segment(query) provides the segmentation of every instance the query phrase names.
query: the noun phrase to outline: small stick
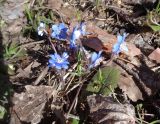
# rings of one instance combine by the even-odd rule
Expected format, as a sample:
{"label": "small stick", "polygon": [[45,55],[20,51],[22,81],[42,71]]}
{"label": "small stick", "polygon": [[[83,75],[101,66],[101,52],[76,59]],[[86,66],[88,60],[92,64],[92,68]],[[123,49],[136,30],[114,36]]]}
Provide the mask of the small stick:
{"label": "small stick", "polygon": [[55,53],[57,53],[57,49],[56,51],[54,44],[52,42],[50,37],[48,37],[48,39],[51,45],[53,50],[54,50]]}
{"label": "small stick", "polygon": [[118,59],[131,64],[137,67],[138,66],[133,63],[120,57],[116,58]]}
{"label": "small stick", "polygon": [[78,96],[83,85],[83,83],[80,84],[82,85],[80,85],[75,97],[73,101],[69,110],[67,114],[67,117],[69,115],[74,105],[74,103],[75,103]]}
{"label": "small stick", "polygon": [[43,69],[39,76],[33,84],[34,85],[38,85],[40,81],[44,78],[48,71],[49,67],[48,66],[44,69]]}

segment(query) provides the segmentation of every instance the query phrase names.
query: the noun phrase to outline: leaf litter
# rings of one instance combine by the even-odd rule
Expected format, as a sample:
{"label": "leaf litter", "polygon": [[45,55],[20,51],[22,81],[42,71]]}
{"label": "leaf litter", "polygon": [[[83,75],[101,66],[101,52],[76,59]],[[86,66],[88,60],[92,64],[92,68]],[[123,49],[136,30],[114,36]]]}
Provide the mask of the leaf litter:
{"label": "leaf litter", "polygon": [[[153,46],[146,42],[142,34],[138,34],[138,38],[128,28],[131,24],[139,25],[137,21],[133,22],[129,17],[133,18],[132,14],[138,14],[134,13],[127,14],[128,10],[132,10],[135,5],[133,0],[131,5],[127,1],[119,1],[116,3],[110,0],[106,3],[87,1],[82,1],[78,4],[77,1],[59,1],[53,0],[37,2],[33,0],[32,2],[28,1],[23,1],[22,3],[19,1],[9,1],[4,6],[0,6],[0,10],[6,11],[6,13],[0,13],[3,19],[8,23],[9,27],[7,30],[2,26],[2,31],[8,31],[15,35],[23,29],[22,20],[28,27],[29,36],[24,42],[19,39],[19,41],[15,41],[22,44],[22,48],[26,48],[27,53],[26,57],[31,59],[26,60],[22,58],[22,60],[14,53],[7,58],[10,60],[7,64],[15,65],[16,69],[16,74],[10,79],[15,91],[12,98],[11,116],[10,123],[21,124],[22,122],[29,123],[71,123],[70,119],[77,120],[74,122],[82,121],[89,123],[109,123],[113,124],[124,123],[134,123],[138,122],[136,115],[139,111],[136,110],[137,101],[148,101],[157,95],[159,88],[159,69],[156,64],[159,63],[158,46],[155,50]],[[113,48],[118,42],[118,36],[122,36],[120,29],[126,28],[126,33],[130,33],[123,45],[119,44],[116,47],[119,52],[113,54]],[[25,11],[24,5],[29,5],[31,16],[28,12],[29,17],[27,21],[24,19]],[[144,120],[151,122],[155,119],[159,119],[157,114],[151,110],[154,116],[146,119],[147,113],[146,111]],[[89,114],[85,118],[81,120],[81,111]],[[43,20],[46,26],[42,28],[37,28],[39,24]],[[84,21],[86,28],[83,28],[84,34],[82,32],[81,25]],[[65,32],[62,27],[59,30],[59,24],[62,24],[65,28]],[[155,101],[156,106],[151,106],[155,109],[158,105],[156,99]],[[140,6],[144,4],[141,0],[138,4]],[[149,40],[155,40],[156,38],[149,37]],[[9,6],[12,6],[13,11],[9,10]],[[48,61],[50,55],[52,56],[52,60]],[[12,23],[13,19],[17,19],[16,22]],[[74,26],[76,28],[75,33],[73,33]],[[134,38],[128,39],[132,34]],[[151,3],[155,3],[155,1],[147,1]],[[44,40],[40,44],[38,40]],[[142,21],[141,16],[139,14],[140,21]],[[42,35],[38,36],[40,30]],[[107,22],[108,27],[105,26],[106,21]],[[25,63],[23,67],[21,61]],[[87,104],[89,105],[89,109],[87,108]],[[148,108],[144,108],[147,112]],[[136,25],[133,29],[136,30]],[[152,34],[149,31],[149,36]],[[10,40],[2,42],[9,42]],[[30,42],[34,40],[33,44]],[[117,36],[114,34],[119,33]],[[98,59],[102,57],[104,59]],[[16,85],[20,83],[22,85]],[[34,10],[32,14],[32,9]]]}

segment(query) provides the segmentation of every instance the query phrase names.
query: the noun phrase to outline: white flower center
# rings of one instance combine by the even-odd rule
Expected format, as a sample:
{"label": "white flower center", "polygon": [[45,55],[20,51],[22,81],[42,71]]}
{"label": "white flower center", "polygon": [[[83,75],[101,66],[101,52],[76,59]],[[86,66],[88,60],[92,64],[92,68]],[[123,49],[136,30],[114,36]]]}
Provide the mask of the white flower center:
{"label": "white flower center", "polygon": [[74,34],[77,40],[80,36],[81,34],[82,33],[78,30],[76,30],[74,33]]}
{"label": "white flower center", "polygon": [[58,60],[57,58],[57,63],[62,63],[63,61],[62,57],[61,59],[60,57]]}

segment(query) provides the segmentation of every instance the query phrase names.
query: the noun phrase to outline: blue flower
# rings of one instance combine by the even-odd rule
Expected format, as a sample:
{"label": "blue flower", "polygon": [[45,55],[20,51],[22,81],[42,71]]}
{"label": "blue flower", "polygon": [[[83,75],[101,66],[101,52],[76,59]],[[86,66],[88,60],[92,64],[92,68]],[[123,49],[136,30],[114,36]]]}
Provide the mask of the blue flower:
{"label": "blue flower", "polygon": [[86,36],[86,24],[83,22],[81,22],[80,27],[81,34],[84,36],[85,34]]}
{"label": "blue flower", "polygon": [[38,35],[43,36],[43,35],[45,31],[45,23],[41,22],[40,23],[37,30],[38,30]]}
{"label": "blue flower", "polygon": [[79,36],[84,36],[86,33],[86,27],[85,23],[81,23],[81,24],[74,27],[73,30],[72,35],[71,33],[70,44],[70,48],[76,48],[76,41],[81,37]]}
{"label": "blue flower", "polygon": [[68,55],[65,51],[62,55],[61,57],[58,53],[57,55],[57,53],[53,54],[50,55],[51,58],[49,60],[49,67],[55,67],[55,68],[60,70],[61,69],[68,69],[68,63],[69,65],[68,58],[69,56]]}
{"label": "blue flower", "polygon": [[[112,51],[114,54],[118,54],[121,50],[121,46],[124,42],[127,35],[125,32],[123,35],[118,34],[117,39],[117,43],[115,44],[114,45],[112,49]],[[127,48],[126,47],[126,49],[127,49]]]}
{"label": "blue flower", "polygon": [[91,56],[91,65],[90,63],[89,68],[91,68],[95,67],[100,64],[101,55],[102,51],[97,52],[99,53],[94,52]]}
{"label": "blue flower", "polygon": [[64,23],[62,23],[58,24],[52,25],[52,30],[51,37],[59,40],[65,40],[67,37],[67,33],[68,29],[65,25]]}

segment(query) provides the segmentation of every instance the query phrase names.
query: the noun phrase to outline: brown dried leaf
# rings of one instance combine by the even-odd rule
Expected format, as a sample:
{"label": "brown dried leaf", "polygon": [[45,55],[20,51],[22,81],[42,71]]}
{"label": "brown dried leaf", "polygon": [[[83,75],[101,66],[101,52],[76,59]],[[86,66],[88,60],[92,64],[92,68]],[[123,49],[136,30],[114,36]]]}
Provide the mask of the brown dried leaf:
{"label": "brown dried leaf", "polygon": [[148,55],[149,59],[154,60],[158,63],[160,63],[160,48],[155,49],[149,56]]}
{"label": "brown dried leaf", "polygon": [[34,68],[39,66],[41,64],[36,61],[35,61],[31,63],[24,69],[19,68],[17,71],[19,73],[15,76],[18,77],[24,77],[27,78],[25,77],[29,78],[31,73],[32,73],[31,68]]}
{"label": "brown dried leaf", "polygon": [[127,103],[121,104],[117,102],[111,97],[105,97],[98,95],[92,95],[87,97],[87,101],[89,105],[90,109],[90,113],[91,117],[96,123],[101,124],[118,124],[123,122],[123,124],[135,124],[135,112],[134,107],[130,104]]}
{"label": "brown dried leaf", "polygon": [[100,28],[94,25],[94,23],[90,22],[89,21],[86,25],[86,28],[87,32],[91,33],[92,35],[87,36],[87,38],[83,39],[82,38],[82,43],[83,45],[93,49],[96,51],[104,50],[105,52],[110,53],[111,53],[113,44],[115,44],[116,40],[116,37],[113,35],[109,34],[104,30],[103,30]]}
{"label": "brown dried leaf", "polygon": [[143,100],[142,93],[135,83],[131,76],[129,76],[125,71],[125,75],[124,73],[122,74],[120,79],[118,83],[119,88],[123,90],[122,91],[126,94],[127,94],[127,95],[131,100],[135,102],[140,99]]}
{"label": "brown dried leaf", "polygon": [[43,114],[43,110],[47,101],[50,97],[53,92],[53,87],[49,86],[34,86],[28,85],[24,88],[26,88],[26,92],[20,93],[22,94],[15,93],[13,97],[13,104],[14,104],[13,108],[14,114],[15,112],[17,117],[15,117],[15,115],[13,115],[11,120],[13,121],[14,120],[18,117],[20,120],[28,123],[35,124],[40,122],[43,117],[42,114]]}
{"label": "brown dried leaf", "polygon": [[86,38],[81,40],[82,44],[83,45],[90,48],[94,49],[96,51],[101,51],[103,47],[103,45],[101,41],[98,37],[88,37],[90,38]]}
{"label": "brown dried leaf", "polygon": [[128,48],[128,52],[126,54],[131,57],[137,56],[141,54],[142,54],[139,48],[136,47],[133,43],[127,42],[126,43],[126,44]]}
{"label": "brown dried leaf", "polygon": [[63,3],[63,1],[61,0],[48,0],[48,6],[53,9],[58,10],[60,9]]}
{"label": "brown dried leaf", "polygon": [[[97,34],[98,38],[102,41],[104,47],[107,46],[112,48],[112,46],[116,43],[117,39],[116,36],[109,34],[104,30],[103,30],[95,25],[96,24],[89,22],[91,23],[87,23],[87,27],[86,25],[87,29],[86,28],[87,32],[94,33],[92,34]],[[110,49],[109,47],[108,49]]]}

